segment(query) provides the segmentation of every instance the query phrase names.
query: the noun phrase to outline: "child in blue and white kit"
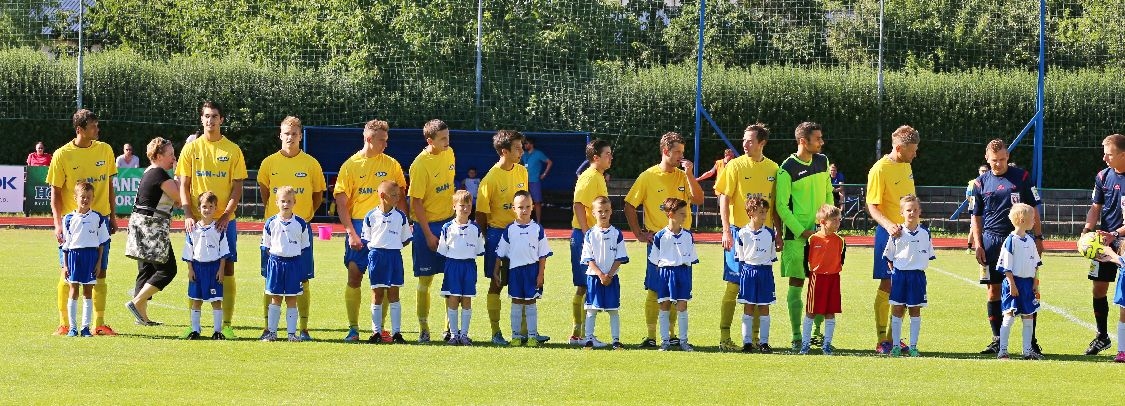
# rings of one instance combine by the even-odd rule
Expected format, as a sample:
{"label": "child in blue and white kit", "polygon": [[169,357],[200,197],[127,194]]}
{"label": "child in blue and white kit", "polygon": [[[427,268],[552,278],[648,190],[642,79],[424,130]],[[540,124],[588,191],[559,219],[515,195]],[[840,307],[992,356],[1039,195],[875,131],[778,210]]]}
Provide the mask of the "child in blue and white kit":
{"label": "child in blue and white kit", "polygon": [[261,247],[267,250],[269,254],[265,278],[265,293],[270,296],[271,303],[268,308],[267,331],[262,337],[262,341],[277,341],[277,329],[280,317],[282,297],[285,301],[288,341],[297,342],[302,341],[296,333],[298,317],[296,303],[296,296],[303,294],[302,284],[307,278],[308,271],[304,268],[300,257],[303,250],[311,245],[307,222],[292,212],[295,201],[295,192],[292,187],[284,186],[277,189],[276,196],[279,213],[267,219],[264,225]]}
{"label": "child in blue and white kit", "polygon": [[[468,335],[472,312],[471,300],[476,294],[477,270],[475,257],[484,255],[484,244],[481,231],[470,218],[473,208],[473,197],[467,190],[457,190],[453,196],[455,218],[443,225],[438,241],[437,252],[446,258],[444,265],[444,275],[441,292],[442,296],[446,297],[447,311],[451,336],[447,342],[450,345],[473,345]],[[458,318],[458,307],[460,307],[460,318]]]}
{"label": "child in blue and white kit", "polygon": [[214,217],[218,201],[217,195],[209,191],[198,196],[201,219],[186,233],[182,259],[187,263],[189,273],[188,296],[190,300],[190,330],[184,338],[191,340],[201,339],[201,308],[203,302],[210,302],[213,310],[213,333],[211,338],[215,340],[226,340],[225,334],[221,333],[223,317],[222,301],[224,292],[222,283],[224,264],[230,253],[225,233],[219,232]]}
{"label": "child in blue and white kit", "polygon": [[750,220],[748,224],[738,230],[732,249],[735,257],[740,263],[738,302],[744,305],[744,313],[742,317],[743,352],[749,353],[753,351],[753,316],[755,308],[758,308],[760,344],[758,348],[761,353],[767,354],[772,352],[769,342],[770,319],[769,306],[776,302],[776,291],[772,267],[777,260],[775,240],[775,230],[765,225],[770,212],[768,201],[757,197],[746,199],[745,209]]}
{"label": "child in blue and white kit", "polygon": [[610,224],[612,209],[610,200],[605,196],[599,196],[592,201],[592,208],[597,224],[591,227],[584,236],[580,263],[587,264],[585,309],[586,309],[584,349],[591,350],[595,347],[595,321],[598,311],[609,312],[613,350],[620,350],[624,348],[620,341],[620,319],[619,314],[621,289],[618,274],[621,265],[629,262],[626,247],[622,232]]}
{"label": "child in blue and white kit", "polygon": [[[373,333],[367,340],[371,343],[406,343],[401,333],[401,307],[399,291],[404,282],[404,268],[401,251],[411,241],[413,232],[406,214],[396,208],[401,188],[394,181],[384,181],[378,187],[380,203],[365,215],[360,235],[361,240],[368,249],[368,273],[372,294],[371,316]],[[383,338],[383,308],[384,296],[388,304],[392,335]]]}
{"label": "child in blue and white kit", "polygon": [[[66,279],[70,286],[68,303],[69,323],[68,337],[92,337],[89,327],[92,314],[92,293],[103,252],[104,244],[109,241],[108,220],[101,214],[91,209],[91,204],[94,194],[94,186],[90,183],[81,180],[74,186],[75,198],[78,208],[73,212],[66,214],[62,220],[63,240],[61,247],[63,258],[62,262]],[[80,290],[84,300],[82,326],[80,332],[77,325],[77,302]]]}
{"label": "child in blue and white kit", "polygon": [[913,195],[906,195],[900,199],[900,210],[903,217],[902,232],[899,236],[888,241],[882,254],[883,259],[887,261],[891,276],[891,290],[888,301],[892,306],[891,331],[892,336],[890,356],[897,357],[901,355],[902,349],[900,345],[903,318],[908,308],[910,315],[910,335],[909,356],[914,357],[920,356],[917,348],[921,324],[920,309],[928,305],[927,292],[927,281],[925,271],[930,261],[936,259],[930,233],[920,226],[921,205],[919,199]]}
{"label": "child in blue and white kit", "polygon": [[660,350],[667,351],[670,347],[670,311],[674,302],[678,312],[680,347],[683,351],[694,351],[688,340],[688,318],[687,305],[692,296],[692,265],[699,262],[692,233],[682,227],[687,215],[687,201],[669,197],[661,206],[669,220],[669,225],[653,235],[652,247],[647,260],[658,267],[659,280],[655,285],[660,310],[658,320],[662,342]]}
{"label": "child in blue and white kit", "polygon": [[[497,257],[508,261],[509,295],[512,299],[511,322],[513,333],[511,345],[524,345],[537,346],[548,341],[551,337],[538,334],[538,325],[536,300],[542,297],[546,259],[553,254],[549,247],[543,228],[531,219],[532,199],[528,191],[520,190],[513,197],[513,209],[517,218],[504,229],[496,251]],[[527,323],[527,336],[520,335],[525,318]],[[497,261],[494,275],[499,275],[502,261]]]}
{"label": "child in blue and white kit", "polygon": [[1032,348],[1032,341],[1035,320],[1034,316],[1040,306],[1037,296],[1036,283],[1038,268],[1042,264],[1036,246],[1034,237],[1028,232],[1032,227],[1034,219],[1034,208],[1026,204],[1018,203],[1013,205],[1009,213],[1009,217],[1015,229],[1003,243],[997,264],[997,270],[1006,275],[1001,287],[1001,302],[1003,318],[1000,334],[998,359],[1009,359],[1008,341],[1012,325],[1016,316],[1021,316],[1023,323],[1023,358],[1029,360],[1039,360],[1044,358]]}

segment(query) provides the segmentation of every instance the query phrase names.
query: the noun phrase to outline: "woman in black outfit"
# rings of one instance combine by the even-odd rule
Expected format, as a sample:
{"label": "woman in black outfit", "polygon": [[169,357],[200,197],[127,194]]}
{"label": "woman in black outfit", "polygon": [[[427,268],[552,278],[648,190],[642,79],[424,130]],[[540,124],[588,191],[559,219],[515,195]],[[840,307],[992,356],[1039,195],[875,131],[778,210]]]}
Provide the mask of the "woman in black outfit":
{"label": "woman in black outfit", "polygon": [[[172,141],[157,137],[148,144],[146,152],[151,164],[145,171],[137,192],[134,211],[146,215],[170,218],[172,209],[179,201],[179,185],[167,172],[173,168],[176,159]],[[160,264],[138,261],[138,272],[134,298],[125,304],[135,318],[138,325],[160,325],[147,317],[147,302],[156,293],[164,289],[174,278],[177,272],[177,259],[171,248],[170,238],[166,243],[169,247],[169,255],[166,263]]]}

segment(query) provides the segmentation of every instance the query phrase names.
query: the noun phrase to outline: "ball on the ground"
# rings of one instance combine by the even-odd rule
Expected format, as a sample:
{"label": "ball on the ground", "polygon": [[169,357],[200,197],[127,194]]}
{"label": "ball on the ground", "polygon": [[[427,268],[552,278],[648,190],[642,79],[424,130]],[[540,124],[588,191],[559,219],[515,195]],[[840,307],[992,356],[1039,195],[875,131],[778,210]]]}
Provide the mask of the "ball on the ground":
{"label": "ball on the ground", "polygon": [[1096,232],[1087,232],[1081,236],[1077,244],[1078,252],[1084,257],[1088,259],[1096,259],[1099,255],[1103,254],[1104,246],[1104,238]]}

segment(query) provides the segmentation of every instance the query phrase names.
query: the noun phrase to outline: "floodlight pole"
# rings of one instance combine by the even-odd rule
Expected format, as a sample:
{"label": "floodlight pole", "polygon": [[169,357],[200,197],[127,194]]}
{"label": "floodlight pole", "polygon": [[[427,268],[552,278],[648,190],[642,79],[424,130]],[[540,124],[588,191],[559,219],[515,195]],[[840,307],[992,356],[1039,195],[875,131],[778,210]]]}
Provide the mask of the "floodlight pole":
{"label": "floodlight pole", "polygon": [[[1043,173],[1044,157],[1043,146],[1044,140],[1045,92],[1045,76],[1046,72],[1045,57],[1045,32],[1046,0],[1040,0],[1040,15],[1038,75],[1036,104],[1037,112],[1034,139],[1034,151],[1033,155],[1034,167],[1034,176],[1037,188],[1042,191],[1043,183]],[[1043,208],[1040,204],[1040,214],[1042,215]]]}
{"label": "floodlight pole", "polygon": [[480,118],[482,101],[482,38],[483,4],[483,0],[478,0],[477,9],[477,22],[476,45],[475,80],[475,103],[474,126],[475,130],[480,131]]}
{"label": "floodlight pole", "polygon": [[78,45],[78,50],[76,80],[76,101],[77,109],[83,109],[83,82],[84,60],[84,16],[85,0],[80,0],[79,5]]}
{"label": "floodlight pole", "polygon": [[884,0],[879,0],[879,30],[877,72],[877,134],[875,140],[875,159],[878,160],[881,156],[881,137],[883,133],[883,109],[884,87],[884,68],[883,64],[884,60]]}
{"label": "floodlight pole", "polygon": [[700,0],[699,6],[698,32],[696,86],[695,104],[694,141],[694,173],[689,175],[697,178],[700,164],[700,142],[702,129],[703,107],[702,101],[703,69],[704,39],[706,4],[706,0]]}

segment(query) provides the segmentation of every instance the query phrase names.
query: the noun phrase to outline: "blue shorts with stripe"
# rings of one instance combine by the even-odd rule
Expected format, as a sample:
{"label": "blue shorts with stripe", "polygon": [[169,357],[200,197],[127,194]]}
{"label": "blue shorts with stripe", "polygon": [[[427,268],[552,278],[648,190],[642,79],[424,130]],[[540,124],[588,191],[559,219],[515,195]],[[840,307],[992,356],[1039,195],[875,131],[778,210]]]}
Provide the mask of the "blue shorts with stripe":
{"label": "blue shorts with stripe", "polygon": [[888,302],[892,305],[903,305],[909,307],[924,307],[928,305],[927,292],[927,279],[924,270],[904,270],[894,269],[891,278],[891,289]]}
{"label": "blue shorts with stripe", "polygon": [[1117,282],[1116,283],[1115,290],[1114,303],[1120,307],[1125,308],[1125,268],[1118,268]]}
{"label": "blue shorts with stripe", "polygon": [[585,297],[585,310],[616,310],[620,309],[621,289],[618,275],[614,275],[609,286],[602,284],[600,279],[595,275],[585,275],[587,293]]}
{"label": "blue shorts with stripe", "polygon": [[[108,270],[109,257],[111,246],[111,240],[102,245],[103,249],[103,254],[101,260],[101,270]],[[60,247],[58,250],[58,261],[60,268],[64,263],[64,250]]]}
{"label": "blue shorts with stripe", "polygon": [[450,296],[467,297],[472,297],[476,296],[477,271],[475,259],[454,259],[446,258],[444,266],[444,274],[441,289],[441,295],[446,297]]}
{"label": "blue shorts with stripe", "polygon": [[690,265],[682,265],[671,267],[658,267],[658,276],[656,286],[657,299],[658,303],[668,301],[689,301],[692,297],[692,269]]}
{"label": "blue shorts with stripe", "polygon": [[274,255],[269,256],[265,280],[265,294],[273,296],[297,296],[303,293],[302,283],[305,279],[307,272],[301,268],[301,261],[299,257],[281,257]]}
{"label": "blue shorts with stripe", "polygon": [[189,280],[187,295],[189,299],[202,301],[206,302],[219,301],[223,300],[223,285],[218,281],[219,274],[223,271],[218,268],[221,261],[202,262],[194,261],[190,261],[195,280]]}
{"label": "blue shorts with stripe", "polygon": [[581,254],[584,241],[584,233],[579,229],[572,229],[572,233],[570,239],[570,260],[572,275],[572,284],[576,287],[587,287],[586,274],[587,266],[581,263]]}
{"label": "blue shorts with stripe", "polygon": [[[353,250],[349,244],[349,237],[345,236],[344,241],[344,255],[343,262],[345,267],[347,267],[349,263],[354,263],[361,274],[367,271],[368,265],[368,259],[369,251],[365,244],[358,250]],[[353,219],[352,223],[357,235],[362,231],[363,219],[359,220]]]}
{"label": "blue shorts with stripe", "polygon": [[[304,269],[308,272],[306,279],[313,279],[315,276],[315,263],[313,259],[313,242],[312,229],[310,226],[308,236],[310,243],[309,247],[302,250],[300,257],[303,269]],[[267,249],[260,247],[260,252],[261,274],[264,277],[269,254]]]}
{"label": "blue shorts with stripe", "polygon": [[[415,277],[431,276],[442,273],[444,269],[444,263],[445,257],[430,249],[427,243],[422,227],[422,223],[415,223],[412,238],[413,272]],[[440,235],[442,226],[451,219],[445,219],[438,221],[433,221],[426,224],[433,235],[437,236]]]}
{"label": "blue shorts with stripe", "polygon": [[70,249],[65,251],[65,258],[69,272],[67,276],[67,282],[87,285],[95,283],[97,270],[95,268],[99,259],[98,250],[97,246],[96,247],[80,248]]}
{"label": "blue shorts with stripe", "polygon": [[485,234],[484,270],[484,276],[490,280],[493,276],[494,271],[497,261],[496,250],[499,242],[502,237],[504,229],[500,228],[489,227]]}
{"label": "blue shorts with stripe", "polygon": [[1039,300],[1035,298],[1034,287],[1034,278],[1028,278],[1014,277],[1015,284],[1019,292],[1019,296],[1015,297],[1011,295],[1011,287],[1006,277],[1001,284],[1001,306],[1002,312],[1014,311],[1015,315],[1028,315],[1035,314],[1038,310],[1040,306]]}
{"label": "blue shorts with stripe", "polygon": [[740,267],[739,290],[737,298],[737,302],[742,304],[759,305],[770,305],[776,303],[776,290],[774,276],[772,270],[772,264],[760,265],[753,265],[746,263],[740,263]]}
{"label": "blue shorts with stripe", "polygon": [[[735,257],[735,253],[733,247],[729,250],[724,250],[723,273],[723,280],[729,283],[740,284],[741,274],[741,264]],[[730,228],[732,236],[737,236],[740,228],[732,225]]]}
{"label": "blue shorts with stripe", "polygon": [[652,244],[650,243],[646,245],[645,265],[646,263],[644,285],[645,290],[657,292],[659,293],[659,286],[661,283],[659,268],[648,259],[652,249]]}
{"label": "blue shorts with stripe", "polygon": [[508,292],[510,297],[514,299],[529,300],[535,300],[542,297],[542,289],[537,287],[537,280],[539,272],[539,264],[536,262],[527,265],[511,268],[509,271],[509,281]]}
{"label": "blue shorts with stripe", "polygon": [[380,288],[399,287],[404,284],[404,268],[401,250],[391,249],[369,249],[368,264],[368,274],[371,288]]}

